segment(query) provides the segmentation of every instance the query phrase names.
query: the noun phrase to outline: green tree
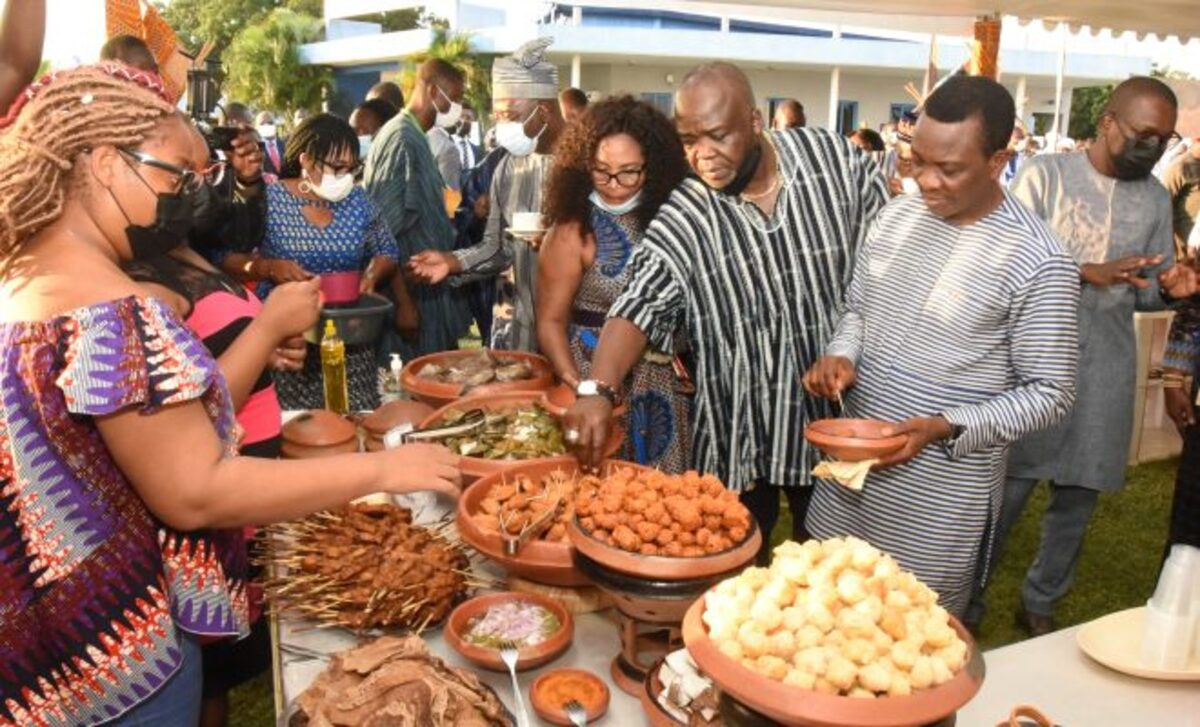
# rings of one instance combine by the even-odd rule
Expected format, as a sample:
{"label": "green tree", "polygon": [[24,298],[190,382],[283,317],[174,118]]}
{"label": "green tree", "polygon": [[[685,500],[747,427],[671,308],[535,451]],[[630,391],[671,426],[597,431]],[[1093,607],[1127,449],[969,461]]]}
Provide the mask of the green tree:
{"label": "green tree", "polygon": [[284,8],[316,18],[323,17],[323,0],[155,0],[156,5],[188,51],[195,53],[209,40],[215,43],[214,51],[219,55],[243,28],[263,20],[273,9]]}
{"label": "green tree", "polygon": [[466,83],[464,96],[476,111],[481,119],[491,104],[491,65],[496,56],[491,54],[477,54],[472,51],[470,35],[453,33],[446,26],[435,19],[425,18],[434,29],[434,37],[427,49],[409,56],[401,76],[401,86],[407,98],[415,85],[417,68],[428,59],[440,59],[458,68],[464,75]]}
{"label": "green tree", "polygon": [[317,111],[332,82],[331,71],[322,67],[302,64],[299,53],[299,46],[319,39],[322,31],[322,22],[314,17],[280,7],[259,21],[244,28],[231,42],[223,58],[226,76],[223,92],[226,97],[277,111],[293,112],[299,109]]}
{"label": "green tree", "polygon": [[1097,86],[1078,88],[1074,89],[1071,101],[1071,112],[1069,127],[1067,131],[1068,136],[1074,139],[1089,139],[1095,136],[1097,124],[1104,107],[1112,92],[1114,86],[1110,84],[1105,86]]}

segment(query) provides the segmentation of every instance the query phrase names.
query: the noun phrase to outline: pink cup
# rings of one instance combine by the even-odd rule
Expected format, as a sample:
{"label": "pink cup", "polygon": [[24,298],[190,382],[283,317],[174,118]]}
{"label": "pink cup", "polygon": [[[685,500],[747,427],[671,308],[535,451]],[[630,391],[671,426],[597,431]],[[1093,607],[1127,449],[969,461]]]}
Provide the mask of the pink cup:
{"label": "pink cup", "polygon": [[361,281],[361,272],[357,271],[330,273],[320,275],[320,289],[326,304],[343,304],[356,302],[359,297],[359,288]]}

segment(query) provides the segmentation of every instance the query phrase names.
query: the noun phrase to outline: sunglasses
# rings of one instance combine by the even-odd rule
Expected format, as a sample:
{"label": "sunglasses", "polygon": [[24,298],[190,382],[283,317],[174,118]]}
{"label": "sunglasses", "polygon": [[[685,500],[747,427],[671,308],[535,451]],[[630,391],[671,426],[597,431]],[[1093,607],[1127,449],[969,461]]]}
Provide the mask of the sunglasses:
{"label": "sunglasses", "polygon": [[[1136,143],[1143,146],[1155,146],[1161,149],[1165,147],[1170,143],[1181,139],[1179,133],[1174,131],[1167,135],[1163,136],[1151,133],[1140,134],[1132,133],[1134,131],[1126,126],[1122,119],[1114,114],[1110,114],[1117,126],[1119,131],[1123,137]],[[1126,134],[1127,128],[1131,133]]]}
{"label": "sunglasses", "polygon": [[322,166],[328,169],[336,176],[347,174],[357,176],[363,169],[363,164],[360,160],[350,163],[339,163],[326,160],[321,161]]}
{"label": "sunglasses", "polygon": [[171,164],[139,150],[132,150],[122,148],[118,150],[128,158],[140,164],[167,172],[175,176],[177,180],[172,188],[174,192],[194,193],[204,186],[218,184],[222,180],[225,169],[225,162],[218,161],[198,171]]}

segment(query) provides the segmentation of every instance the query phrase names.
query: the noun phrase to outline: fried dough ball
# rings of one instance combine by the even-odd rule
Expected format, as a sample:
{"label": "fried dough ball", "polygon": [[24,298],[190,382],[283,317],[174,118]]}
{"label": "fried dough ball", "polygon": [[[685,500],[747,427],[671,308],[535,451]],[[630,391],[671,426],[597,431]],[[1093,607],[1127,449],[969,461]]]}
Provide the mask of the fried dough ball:
{"label": "fried dough ball", "polygon": [[490,496],[480,501],[480,511],[489,515],[497,515],[500,511],[501,504],[499,500],[494,497]]}
{"label": "fried dough ball", "polygon": [[854,663],[842,656],[838,655],[830,659],[824,676],[833,686],[842,691],[849,691],[856,682],[858,671]]}
{"label": "fried dough ball", "polygon": [[[683,557],[684,553],[684,547],[677,541],[670,541],[662,549],[662,554],[673,557]],[[671,531],[662,531],[666,533]]]}
{"label": "fried dough ball", "polygon": [[750,620],[743,623],[738,629],[737,640],[740,645],[745,658],[756,658],[767,653],[769,646],[768,638],[765,630],[760,623],[755,620]]}
{"label": "fried dough ball", "polygon": [[908,676],[902,673],[893,674],[891,683],[888,690],[888,696],[896,697],[903,696],[908,696],[912,694],[912,687]]}
{"label": "fried dough ball", "polygon": [[707,527],[702,527],[696,531],[695,538],[696,544],[702,547],[706,545],[713,536],[712,532]]}
{"label": "fried dough ball", "polygon": [[651,542],[643,542],[640,547],[638,552],[643,555],[658,555],[658,547]]}
{"label": "fried dough ball", "polygon": [[555,523],[547,531],[545,538],[550,541],[561,541],[565,539],[567,535],[566,527],[561,523]]}
{"label": "fried dough ball", "polygon": [[782,612],[778,605],[773,602],[769,599],[764,598],[760,595],[751,606],[749,615],[751,620],[760,624],[763,628],[764,632],[769,632],[779,627],[782,622]]}
{"label": "fried dough ball", "polygon": [[828,660],[825,649],[818,647],[810,647],[799,650],[795,653],[792,660],[793,664],[797,669],[811,673],[816,676],[822,676],[825,672],[827,668]]}
{"label": "fried dough ball", "polygon": [[744,653],[739,641],[735,640],[724,640],[717,643],[718,650],[724,655],[729,658],[739,662],[744,658]]}
{"label": "fried dough ball", "polygon": [[617,518],[614,514],[606,512],[599,512],[594,515],[594,521],[597,528],[611,531],[616,529],[620,524]]}
{"label": "fried dough ball", "polygon": [[720,515],[703,515],[702,518],[703,527],[711,531],[715,532],[720,530],[722,519]]}
{"label": "fried dough ball", "polygon": [[701,548],[694,545],[682,547],[682,557],[698,557],[704,555],[705,551]]}
{"label": "fried dough ball", "polygon": [[663,516],[667,514],[666,508],[664,506],[661,502],[653,502],[646,507],[644,514],[647,519],[655,522],[659,522]]}
{"label": "fried dough ball", "polygon": [[669,528],[659,526],[659,530],[654,538],[659,546],[664,546],[673,543],[676,539],[676,533]]}
{"label": "fried dough ball", "polygon": [[769,653],[782,659],[791,660],[797,649],[797,645],[794,633],[785,629],[781,629],[769,635]]}
{"label": "fried dough ball", "polygon": [[627,525],[620,525],[613,530],[613,538],[619,548],[632,552],[636,552],[640,548],[641,542],[637,535]]}
{"label": "fried dough ball", "polygon": [[708,494],[705,494],[700,497],[699,504],[700,509],[703,515],[722,515],[725,509],[725,504],[718,499]]}
{"label": "fried dough ball", "polygon": [[927,656],[919,656],[916,660],[910,672],[909,677],[912,688],[917,689],[923,689],[932,685],[934,681],[934,671],[932,660]]}
{"label": "fried dough ball", "polygon": [[884,666],[884,662],[876,662],[862,666],[858,673],[858,682],[862,688],[873,692],[887,692],[891,687],[893,676],[891,671],[888,667]]}
{"label": "fried dough ball", "polygon": [[580,527],[586,531],[591,532],[596,529],[595,518],[584,516],[586,517],[580,517],[579,522]]}
{"label": "fried dough ball", "polygon": [[817,677],[813,673],[798,669],[790,669],[783,679],[783,684],[807,690],[812,690],[815,685]]}
{"label": "fried dough ball", "polygon": [[768,654],[758,657],[755,663],[755,670],[767,677],[774,680],[782,680],[786,675],[790,669],[788,662],[779,657]]}

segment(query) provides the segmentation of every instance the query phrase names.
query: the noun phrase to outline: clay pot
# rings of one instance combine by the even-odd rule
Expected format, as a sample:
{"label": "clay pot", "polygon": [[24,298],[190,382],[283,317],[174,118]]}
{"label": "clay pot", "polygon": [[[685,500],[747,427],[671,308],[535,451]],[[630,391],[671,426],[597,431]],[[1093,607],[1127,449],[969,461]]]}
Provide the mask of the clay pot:
{"label": "clay pot", "polygon": [[283,457],[293,459],[305,459],[357,452],[359,448],[356,426],[343,417],[328,410],[312,410],[298,415],[282,426],[283,443],[281,448]]}
{"label": "clay pot", "polygon": [[805,430],[804,436],[812,444],[828,456],[847,462],[854,462],[885,457],[895,453],[906,445],[907,435],[884,437],[881,432],[892,424],[875,420],[834,418],[814,421]]}
{"label": "clay pot", "polygon": [[701,671],[728,695],[743,705],[784,725],[802,725],[814,727],[893,727],[936,723],[954,713],[973,698],[981,687],[985,672],[982,656],[966,629],[952,616],[951,625],[969,647],[968,663],[949,681],[939,686],[915,691],[909,696],[866,699],[829,695],[785,685],[749,669],[721,653],[709,638],[702,617],[706,600],[702,596],[688,610],[682,623],[682,635],[689,652]]}
{"label": "clay pot", "polygon": [[450,614],[443,629],[443,636],[448,645],[473,664],[494,671],[507,671],[507,667],[501,658],[499,650],[477,645],[464,640],[463,636],[472,620],[483,615],[490,607],[513,601],[520,601],[543,607],[554,613],[560,624],[559,630],[541,643],[518,650],[517,670],[522,671],[538,667],[548,663],[563,653],[572,643],[574,625],[572,616],[562,604],[552,598],[532,593],[500,592],[478,596],[459,605]]}
{"label": "clay pot", "polygon": [[702,579],[732,572],[739,569],[753,561],[761,545],[762,533],[752,519],[750,532],[742,542],[727,550],[709,555],[686,557],[647,555],[629,552],[600,541],[579,526],[578,519],[574,518],[568,525],[568,537],[577,551],[605,568],[627,575],[655,581],[673,581]]}
{"label": "clay pot", "polygon": [[[479,409],[486,411],[501,411],[521,406],[526,407],[536,405],[542,394],[537,391],[519,391],[510,393],[473,395],[453,402],[437,410],[422,422],[420,429],[429,429],[440,425],[447,412],[453,409],[464,411]],[[519,471],[513,468],[524,466],[557,461],[560,457],[519,460],[493,460],[477,457],[463,456],[460,461],[464,485],[468,485],[483,477],[500,472]],[[608,440],[605,455],[610,457],[619,450],[624,440],[624,429],[614,423]]]}
{"label": "clay pot", "polygon": [[510,480],[517,475],[524,475],[535,481],[556,470],[572,475],[578,473],[579,465],[575,457],[565,456],[552,459],[518,464],[507,470],[487,475],[465,490],[457,503],[456,526],[462,540],[473,548],[511,573],[537,583],[569,587],[590,585],[591,581],[576,569],[573,560],[574,547],[568,542],[531,541],[515,556],[509,556],[504,553],[502,540],[498,532],[482,529],[472,517],[479,512],[482,500],[486,498],[493,486]]}
{"label": "clay pot", "polygon": [[515,351],[490,351],[494,357],[510,361],[526,361],[534,368],[533,378],[506,382],[493,382],[464,392],[464,384],[441,383],[433,380],[420,378],[418,374],[427,364],[434,363],[444,367],[451,364],[457,359],[469,358],[480,355],[478,350],[460,350],[436,353],[414,359],[405,365],[400,375],[400,386],[416,399],[435,408],[443,407],[466,395],[489,394],[522,391],[542,391],[554,385],[554,372],[549,360],[537,354]]}
{"label": "clay pot", "polygon": [[387,432],[396,427],[410,423],[415,430],[434,410],[428,405],[420,402],[407,400],[396,400],[383,405],[362,419],[361,423],[365,434],[364,444],[367,451],[379,451],[385,449],[383,439]]}

